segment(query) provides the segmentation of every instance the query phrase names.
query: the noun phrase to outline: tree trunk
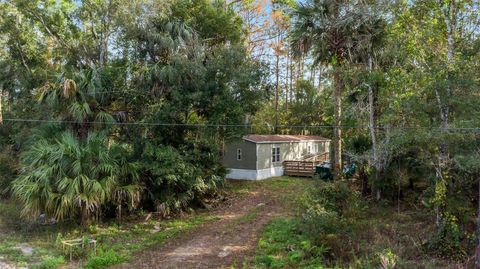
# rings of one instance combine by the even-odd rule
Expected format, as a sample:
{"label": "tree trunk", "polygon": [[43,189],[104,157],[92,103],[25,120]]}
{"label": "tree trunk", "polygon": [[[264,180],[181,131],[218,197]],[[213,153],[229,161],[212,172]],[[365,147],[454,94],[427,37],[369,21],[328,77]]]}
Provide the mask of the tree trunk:
{"label": "tree trunk", "polygon": [[341,134],[341,120],[342,110],[341,103],[342,105],[341,96],[341,87],[342,89],[339,66],[336,66],[334,72],[334,130],[333,149],[334,153],[333,166],[333,171],[334,179],[337,180],[341,178],[342,168],[342,158],[341,153],[342,155]]}
{"label": "tree trunk", "polygon": [[316,70],[314,65],[312,65],[310,73],[310,79],[309,79],[312,84],[312,85],[314,89],[316,85],[315,84],[315,80]]}
{"label": "tree trunk", "polygon": [[[375,181],[378,182],[379,178],[379,172],[380,174],[382,169],[381,164],[378,158],[378,149],[376,137],[376,134],[375,101],[374,93],[372,85],[368,85],[368,91],[369,113],[369,125],[370,137],[372,145],[372,153],[371,162],[375,169],[374,174],[375,172]],[[369,73],[371,73],[373,69],[373,61],[370,55],[368,62]],[[381,199],[381,190],[377,187],[376,194],[376,199],[379,200]]]}
{"label": "tree trunk", "polygon": [[477,219],[477,226],[476,228],[477,244],[475,256],[475,267],[476,269],[480,269],[480,180],[479,178],[478,185],[478,200]]}
{"label": "tree trunk", "polygon": [[295,100],[293,99],[297,97],[298,96],[294,93],[297,93],[297,89],[295,86],[295,92],[293,88],[294,82],[293,84],[294,71],[294,67],[293,58],[290,62],[289,68],[290,70],[290,75],[289,84],[290,88],[291,100]]}
{"label": "tree trunk", "polygon": [[[378,157],[376,135],[375,130],[375,126],[374,103],[374,94],[371,85],[368,85],[368,89],[369,111],[369,123],[370,137],[372,145],[372,150],[371,163],[375,169],[374,174],[375,172],[375,179],[376,183],[377,183],[379,179],[380,167]],[[378,201],[381,197],[381,190],[378,188],[376,188],[376,198]]]}
{"label": "tree trunk", "polygon": [[223,126],[222,128],[221,126],[219,135],[220,147],[220,156],[223,158],[225,154],[225,130]]}
{"label": "tree trunk", "polygon": [[[374,166],[377,167],[377,147],[375,129],[375,117],[374,98],[373,87],[370,85],[368,85],[368,89],[369,111],[369,122],[370,136],[372,144],[372,161]],[[369,72],[373,71],[372,70],[372,60],[373,59],[369,58]]]}
{"label": "tree trunk", "polygon": [[303,55],[301,55],[298,63],[298,69],[297,78],[297,82],[303,80],[303,72],[304,62]]}
{"label": "tree trunk", "polygon": [[98,44],[99,50],[99,66],[102,70],[104,66],[105,65],[105,61],[106,53],[104,49],[104,46],[102,41],[101,40],[99,46]]}
{"label": "tree trunk", "polygon": [[117,206],[117,217],[118,221],[120,221],[121,223],[122,219],[122,206],[123,205],[119,204]]}
{"label": "tree trunk", "polygon": [[286,71],[287,71],[285,77],[285,112],[289,111],[288,110],[288,96],[290,89],[288,87],[288,67],[290,60],[290,51],[288,51],[286,59],[287,60]]}
{"label": "tree trunk", "polygon": [[322,85],[322,67],[323,66],[319,65],[318,74],[318,84],[319,92],[321,93],[323,92]]}
{"label": "tree trunk", "polygon": [[[455,11],[454,0],[450,0],[446,9],[444,13],[446,26],[447,30],[447,57],[446,61],[447,67],[448,69],[452,63],[454,51],[454,29]],[[437,90],[437,99],[440,110],[440,114],[441,126],[442,133],[446,133],[449,123],[449,104],[447,103],[450,98],[451,92],[450,86],[448,84],[450,77],[449,72],[447,72],[447,80],[446,78],[447,85],[445,88],[445,95],[443,99]],[[440,165],[446,166],[447,161],[448,157],[448,146],[445,138],[441,145],[440,152]]]}
{"label": "tree trunk", "polygon": [[86,229],[89,223],[89,216],[87,206],[85,202],[81,202],[81,226]]}
{"label": "tree trunk", "polygon": [[277,133],[278,117],[278,113],[279,95],[279,61],[280,57],[279,52],[277,52],[276,57],[276,67],[275,74],[276,78],[275,94],[275,127],[274,132]]}
{"label": "tree trunk", "polygon": [[370,190],[368,182],[368,176],[365,170],[365,169],[364,165],[359,165],[359,177],[361,184],[361,189],[362,197],[367,197],[370,192]]}
{"label": "tree trunk", "polygon": [[0,125],[4,124],[3,123],[3,118],[2,105],[3,95],[3,91],[4,90],[0,89]]}
{"label": "tree trunk", "polygon": [[[447,172],[449,155],[448,144],[445,135],[447,134],[449,123],[449,112],[450,108],[448,102],[451,97],[451,90],[448,84],[450,79],[449,71],[447,70],[446,85],[444,94],[442,95],[438,88],[435,89],[435,93],[440,114],[440,129],[443,136],[439,147],[438,166],[436,179],[437,183],[441,181],[445,180],[443,175]],[[454,0],[449,0],[446,7],[441,7],[443,13],[446,26],[447,44],[447,54],[446,63],[447,69],[449,69],[453,61],[454,49],[454,37],[456,13]],[[437,227],[441,225],[443,221],[444,209],[438,205],[435,206],[436,216],[436,221]]]}

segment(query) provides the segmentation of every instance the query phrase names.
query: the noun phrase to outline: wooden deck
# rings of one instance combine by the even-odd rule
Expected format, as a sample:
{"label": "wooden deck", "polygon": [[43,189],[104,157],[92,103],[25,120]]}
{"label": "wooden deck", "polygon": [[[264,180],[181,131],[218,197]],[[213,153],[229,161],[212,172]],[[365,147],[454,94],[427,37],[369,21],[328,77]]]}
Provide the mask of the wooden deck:
{"label": "wooden deck", "polygon": [[300,161],[284,161],[283,164],[284,171],[284,175],[291,176],[313,177],[315,172],[315,167],[320,164],[321,164],[329,159],[329,153],[327,152],[319,155],[312,156]]}
{"label": "wooden deck", "polygon": [[301,161],[308,161],[320,163],[327,161],[329,161],[329,152],[323,152],[325,153],[309,156],[308,156]]}

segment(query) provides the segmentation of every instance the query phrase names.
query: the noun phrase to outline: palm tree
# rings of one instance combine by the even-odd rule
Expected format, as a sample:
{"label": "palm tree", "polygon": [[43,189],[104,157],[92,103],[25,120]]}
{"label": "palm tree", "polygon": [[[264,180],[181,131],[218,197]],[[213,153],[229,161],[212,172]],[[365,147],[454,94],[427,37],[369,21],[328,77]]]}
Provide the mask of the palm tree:
{"label": "palm tree", "polygon": [[12,183],[13,194],[17,196],[24,205],[23,214],[33,218],[43,213],[58,220],[80,217],[80,221],[83,226],[87,225],[94,217],[98,216],[103,208],[109,205],[114,205],[117,209],[117,215],[121,216],[122,207],[134,208],[138,205],[142,188],[139,182],[138,164],[127,160],[128,152],[120,146],[112,142],[102,133],[95,132],[95,128],[98,123],[114,122],[113,117],[106,111],[102,109],[101,97],[105,95],[97,71],[95,67],[69,75],[74,79],[67,78],[66,74],[61,74],[55,83],[47,83],[40,91],[39,102],[47,103],[57,116],[56,120],[64,123],[56,126],[48,126],[38,129],[32,136],[32,143],[22,156],[23,169],[19,177]]}
{"label": "palm tree", "polygon": [[21,175],[13,182],[13,193],[24,205],[23,215],[34,218],[43,213],[58,220],[80,217],[83,228],[96,216],[100,214],[102,209],[109,204],[114,204],[119,208],[128,202],[128,206],[133,207],[138,203],[141,187],[138,183],[138,173],[135,165],[126,165],[119,156],[117,145],[109,145],[105,136],[97,134],[90,133],[84,143],[80,141],[71,131],[66,131],[50,138],[42,136],[37,137],[35,143],[24,153],[22,158],[23,168]]}
{"label": "palm tree", "polygon": [[38,99],[41,103],[45,103],[58,115],[56,120],[65,121],[76,136],[85,139],[88,133],[92,130],[94,126],[91,122],[110,123],[115,122],[113,116],[103,109],[101,103],[102,99],[109,94],[103,88],[101,82],[100,75],[96,67],[91,67],[72,74],[68,76],[64,73],[59,75],[56,82],[52,83],[46,83],[40,90]]}
{"label": "palm tree", "polygon": [[365,4],[360,1],[350,0],[308,0],[303,2],[294,10],[292,18],[293,24],[292,30],[290,34],[290,41],[293,52],[297,56],[310,53],[317,64],[321,64],[330,65],[333,69],[334,99],[334,131],[333,148],[334,154],[333,165],[334,175],[336,179],[340,178],[342,169],[342,155],[341,128],[342,123],[341,119],[342,115],[342,87],[341,70],[347,63],[356,61],[359,46],[362,46],[362,41],[364,38],[360,34],[365,25],[371,23],[370,14],[364,10]]}

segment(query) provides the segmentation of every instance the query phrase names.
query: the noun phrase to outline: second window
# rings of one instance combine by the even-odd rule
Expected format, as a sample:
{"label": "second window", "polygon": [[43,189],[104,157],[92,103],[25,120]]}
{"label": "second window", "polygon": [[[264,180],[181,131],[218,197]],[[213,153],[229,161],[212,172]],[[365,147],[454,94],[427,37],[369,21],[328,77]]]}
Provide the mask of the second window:
{"label": "second window", "polygon": [[272,162],[280,162],[280,147],[273,147],[272,150]]}

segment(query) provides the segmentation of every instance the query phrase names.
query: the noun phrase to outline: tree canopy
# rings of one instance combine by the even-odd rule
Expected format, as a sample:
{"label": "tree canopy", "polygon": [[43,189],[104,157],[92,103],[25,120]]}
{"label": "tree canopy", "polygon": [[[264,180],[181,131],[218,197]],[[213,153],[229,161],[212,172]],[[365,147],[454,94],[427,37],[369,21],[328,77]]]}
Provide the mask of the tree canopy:
{"label": "tree canopy", "polygon": [[[478,1],[458,0],[387,1],[305,0],[301,1],[121,0],[0,0],[0,195],[20,200],[25,217],[34,218],[44,214],[59,220],[73,219],[84,225],[101,218],[118,217],[136,210],[156,210],[165,216],[202,203],[204,198],[215,195],[225,181],[226,171],[221,162],[225,144],[248,133],[320,135],[333,139],[331,159],[336,180],[356,185],[365,199],[375,202],[399,203],[406,191],[413,193],[415,206],[428,211],[436,228],[426,248],[437,255],[463,260],[472,254],[472,238],[480,234],[479,173],[480,79],[480,19]],[[344,176],[342,165],[354,162],[358,168],[354,179]]]}

